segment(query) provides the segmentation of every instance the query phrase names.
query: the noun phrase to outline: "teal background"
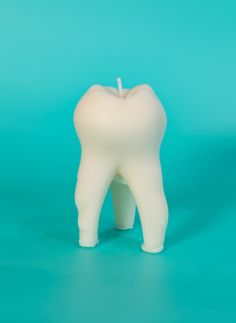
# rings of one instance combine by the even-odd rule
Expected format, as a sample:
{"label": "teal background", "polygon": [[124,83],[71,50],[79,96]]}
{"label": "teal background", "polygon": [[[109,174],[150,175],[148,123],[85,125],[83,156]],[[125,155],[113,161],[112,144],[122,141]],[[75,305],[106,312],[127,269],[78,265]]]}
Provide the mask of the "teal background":
{"label": "teal background", "polygon": [[[236,76],[236,5],[235,1],[120,0],[114,1],[50,0],[32,1],[0,0],[0,241],[0,319],[1,323],[16,322],[157,322],[161,323],[206,322],[235,322],[236,261],[235,257],[236,237],[235,201],[236,161],[236,98],[235,92]],[[78,248],[77,217],[73,196],[80,153],[80,147],[73,128],[72,119],[75,104],[87,88],[94,83],[115,86],[116,76],[122,76],[125,88],[142,83],[150,83],[162,101],[168,116],[168,127],[162,148],[162,159],[165,189],[169,205],[170,219],[167,234],[165,251],[157,256],[140,252],[141,230],[138,218],[133,231],[121,232],[113,230],[113,213],[109,193],[104,204],[99,230],[101,243],[95,250]]]}

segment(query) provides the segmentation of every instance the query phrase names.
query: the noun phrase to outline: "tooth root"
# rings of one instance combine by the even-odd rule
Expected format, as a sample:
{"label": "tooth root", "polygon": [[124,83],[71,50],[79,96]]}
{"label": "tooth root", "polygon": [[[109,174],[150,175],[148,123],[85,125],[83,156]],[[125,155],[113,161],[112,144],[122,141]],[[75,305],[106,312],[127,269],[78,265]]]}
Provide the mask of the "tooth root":
{"label": "tooth root", "polygon": [[134,196],[139,213],[141,222],[144,242],[142,246],[143,251],[154,253],[160,252],[163,248],[165,234],[168,218],[168,208],[163,188],[161,167],[159,160],[150,157],[150,160],[143,161],[137,161],[123,165],[122,175],[127,182]]}
{"label": "tooth root", "polygon": [[98,223],[102,204],[114,174],[113,166],[108,159],[91,153],[82,154],[78,175],[75,193],[75,202],[78,209],[78,223],[80,234],[79,245],[86,247],[94,247],[98,242]]}
{"label": "tooth root", "polygon": [[132,228],[134,223],[136,206],[135,201],[131,192],[129,188],[126,184],[115,181],[113,181],[111,185],[112,200],[113,204],[115,220],[115,228],[123,230],[130,229]]}
{"label": "tooth root", "polygon": [[132,228],[134,222],[136,203],[138,208],[143,232],[143,236],[144,242],[141,248],[147,252],[159,252],[163,249],[163,245],[168,217],[168,208],[163,188],[161,168],[159,160],[154,158],[142,160],[128,161],[121,166],[120,173],[128,185],[114,181],[111,183],[114,176],[116,170],[115,163],[109,158],[91,152],[82,154],[75,194],[75,201],[79,212],[78,223],[80,234],[80,246],[91,247],[96,245],[98,241],[98,237],[97,233],[99,217],[103,201],[109,186],[111,184],[111,188],[115,217],[115,224],[117,228],[124,229]]}

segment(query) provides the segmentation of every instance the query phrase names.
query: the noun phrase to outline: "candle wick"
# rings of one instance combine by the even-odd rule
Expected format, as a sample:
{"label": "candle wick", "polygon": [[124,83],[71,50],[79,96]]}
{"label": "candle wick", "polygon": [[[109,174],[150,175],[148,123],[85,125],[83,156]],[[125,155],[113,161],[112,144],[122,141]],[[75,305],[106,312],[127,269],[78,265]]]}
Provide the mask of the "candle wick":
{"label": "candle wick", "polygon": [[123,93],[122,80],[119,76],[116,80],[117,81],[118,91],[118,95],[122,97],[123,95]]}

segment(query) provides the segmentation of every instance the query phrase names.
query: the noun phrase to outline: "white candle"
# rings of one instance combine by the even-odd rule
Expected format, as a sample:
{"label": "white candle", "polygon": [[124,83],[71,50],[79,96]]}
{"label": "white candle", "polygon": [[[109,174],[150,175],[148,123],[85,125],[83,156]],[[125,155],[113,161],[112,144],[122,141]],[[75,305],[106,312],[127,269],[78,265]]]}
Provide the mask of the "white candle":
{"label": "white candle", "polygon": [[81,144],[82,152],[75,194],[75,199],[78,210],[78,223],[80,234],[79,244],[84,247],[94,247],[98,242],[97,228],[101,209],[107,190],[111,187],[115,216],[115,225],[117,229],[129,229],[133,228],[136,204],[139,212],[142,228],[144,242],[141,247],[145,251],[155,253],[159,252],[163,249],[165,232],[168,220],[168,208],[163,188],[162,175],[159,154],[159,150],[166,126],[166,115],[159,100],[150,86],[145,84],[137,86],[129,90],[123,89],[121,79],[117,77],[117,88],[94,85],[84,94],[78,103],[74,115],[74,124]]}

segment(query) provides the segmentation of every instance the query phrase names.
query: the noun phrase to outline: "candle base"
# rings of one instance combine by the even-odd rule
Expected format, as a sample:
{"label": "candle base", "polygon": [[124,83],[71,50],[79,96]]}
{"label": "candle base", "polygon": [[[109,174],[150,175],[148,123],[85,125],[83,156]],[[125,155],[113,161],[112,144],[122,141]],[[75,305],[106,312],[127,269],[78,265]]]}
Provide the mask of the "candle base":
{"label": "candle base", "polygon": [[84,232],[80,231],[79,244],[82,247],[95,247],[99,242],[98,238],[90,235],[86,232]]}
{"label": "candle base", "polygon": [[133,229],[133,226],[117,226],[117,225],[113,227],[117,230],[129,230]]}
{"label": "candle base", "polygon": [[96,246],[99,242],[97,239],[97,242],[93,243],[89,242],[86,242],[79,240],[79,244],[81,247],[92,248]]}
{"label": "candle base", "polygon": [[154,247],[149,247],[144,244],[143,243],[141,247],[144,252],[151,253],[159,253],[163,251],[164,247],[163,245],[156,247],[152,248]]}

